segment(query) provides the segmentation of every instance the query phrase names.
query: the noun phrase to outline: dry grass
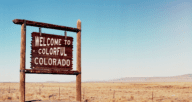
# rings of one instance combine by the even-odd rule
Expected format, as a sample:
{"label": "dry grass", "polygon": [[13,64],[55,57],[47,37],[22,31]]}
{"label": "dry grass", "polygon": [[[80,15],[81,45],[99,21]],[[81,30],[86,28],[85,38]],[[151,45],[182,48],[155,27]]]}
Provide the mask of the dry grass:
{"label": "dry grass", "polygon": [[[152,102],[152,91],[153,93],[153,102],[190,102],[191,99],[192,101],[192,83],[180,82],[176,82],[178,83],[82,83],[82,102]],[[70,101],[75,101],[76,99],[76,84],[74,83],[26,83],[26,87],[25,91],[26,101],[33,100],[51,100]],[[0,101],[4,101],[11,100],[18,101],[19,99],[19,83],[0,83]],[[59,86],[60,88],[60,99],[59,96]],[[9,90],[9,85],[10,87],[10,93]]]}

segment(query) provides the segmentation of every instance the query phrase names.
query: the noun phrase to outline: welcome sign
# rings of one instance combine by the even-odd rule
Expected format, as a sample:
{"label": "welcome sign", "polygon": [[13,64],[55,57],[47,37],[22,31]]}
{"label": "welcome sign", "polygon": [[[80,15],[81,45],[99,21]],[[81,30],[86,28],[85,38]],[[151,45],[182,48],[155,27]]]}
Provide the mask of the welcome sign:
{"label": "welcome sign", "polygon": [[41,33],[41,36],[39,32],[34,32],[30,35],[32,36],[31,47],[31,68],[34,69],[45,69],[68,70],[72,70],[72,54],[73,42],[73,38],[68,36],[67,37],[65,40],[65,36],[54,35],[50,34]]}

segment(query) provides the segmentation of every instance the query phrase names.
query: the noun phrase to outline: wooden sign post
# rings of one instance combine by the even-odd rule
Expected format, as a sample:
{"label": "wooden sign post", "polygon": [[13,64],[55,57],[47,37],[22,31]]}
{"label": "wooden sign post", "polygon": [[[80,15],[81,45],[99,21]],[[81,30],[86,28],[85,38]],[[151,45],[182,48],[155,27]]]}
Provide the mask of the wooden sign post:
{"label": "wooden sign post", "polygon": [[[79,19],[77,22],[77,28],[68,27],[45,23],[26,20],[18,19],[14,19],[13,22],[15,24],[21,24],[21,43],[20,64],[20,91],[19,102],[25,102],[25,73],[32,74],[53,74],[72,75],[76,75],[76,101],[80,101],[81,102],[81,22]],[[26,25],[31,26],[46,28],[67,31],[76,32],[77,34],[77,70],[72,70],[72,52],[73,44],[72,46],[73,39],[72,37],[55,35],[48,34],[35,32],[32,33],[32,38],[31,45],[32,43],[31,50],[31,69],[25,69],[26,39]]]}
{"label": "wooden sign post", "polygon": [[[78,32],[77,35],[77,71],[81,72],[81,32]],[[81,73],[77,75],[76,76],[76,97],[77,95],[76,99],[77,101],[81,101]],[[81,30],[81,22],[79,19],[77,22],[77,28]]]}
{"label": "wooden sign post", "polygon": [[24,73],[25,67],[25,62],[26,48],[26,22],[24,22],[21,26],[21,43],[20,58],[20,87],[19,88],[20,92],[19,101],[21,102],[25,102],[25,71]]}

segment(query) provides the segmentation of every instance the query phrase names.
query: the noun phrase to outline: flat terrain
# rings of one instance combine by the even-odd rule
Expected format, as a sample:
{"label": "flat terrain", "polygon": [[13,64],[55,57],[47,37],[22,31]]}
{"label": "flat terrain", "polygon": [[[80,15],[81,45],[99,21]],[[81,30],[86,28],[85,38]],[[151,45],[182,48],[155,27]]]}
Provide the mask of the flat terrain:
{"label": "flat terrain", "polygon": [[[87,102],[152,102],[152,96],[153,98],[153,102],[192,102],[192,83],[188,82],[175,82],[165,83],[161,82],[161,83],[156,82],[154,83],[82,83],[82,98],[83,102],[87,99]],[[26,83],[26,87],[25,91],[26,101],[34,100],[49,101],[47,100],[53,101],[53,100],[57,101],[59,100],[63,102],[75,101],[76,99],[76,84],[74,83]],[[19,99],[19,83],[0,83],[0,101],[18,101]],[[60,96],[59,93],[59,87],[60,89]]]}

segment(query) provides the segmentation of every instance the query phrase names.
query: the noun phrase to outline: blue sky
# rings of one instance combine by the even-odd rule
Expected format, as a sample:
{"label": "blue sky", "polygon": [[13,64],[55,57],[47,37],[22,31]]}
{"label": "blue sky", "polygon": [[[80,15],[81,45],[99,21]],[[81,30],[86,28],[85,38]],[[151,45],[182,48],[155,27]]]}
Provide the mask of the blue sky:
{"label": "blue sky", "polygon": [[[55,2],[54,0],[35,0],[31,1],[19,0],[8,0],[4,1],[0,1],[0,44],[1,49],[0,58],[0,82],[19,82],[20,56],[21,25],[16,25],[11,21],[14,19],[23,19],[54,24],[72,27],[76,27],[77,20],[80,19],[82,23],[82,81],[97,80],[107,80],[128,77],[137,77],[172,76],[192,73],[192,34],[191,30],[192,26],[192,0],[103,0],[89,0],[85,1],[71,0],[59,0]],[[71,75],[53,75],[31,74],[26,74],[26,82],[34,82],[57,81],[65,82],[66,81],[74,81],[76,77]],[[38,32],[38,28],[36,27],[27,26],[26,41],[26,68],[30,69],[30,52],[31,32]],[[73,61],[74,66],[73,69],[76,70],[76,33],[70,32],[66,33],[74,38]],[[44,33],[60,35],[64,35],[64,31],[42,28],[42,32]]]}

